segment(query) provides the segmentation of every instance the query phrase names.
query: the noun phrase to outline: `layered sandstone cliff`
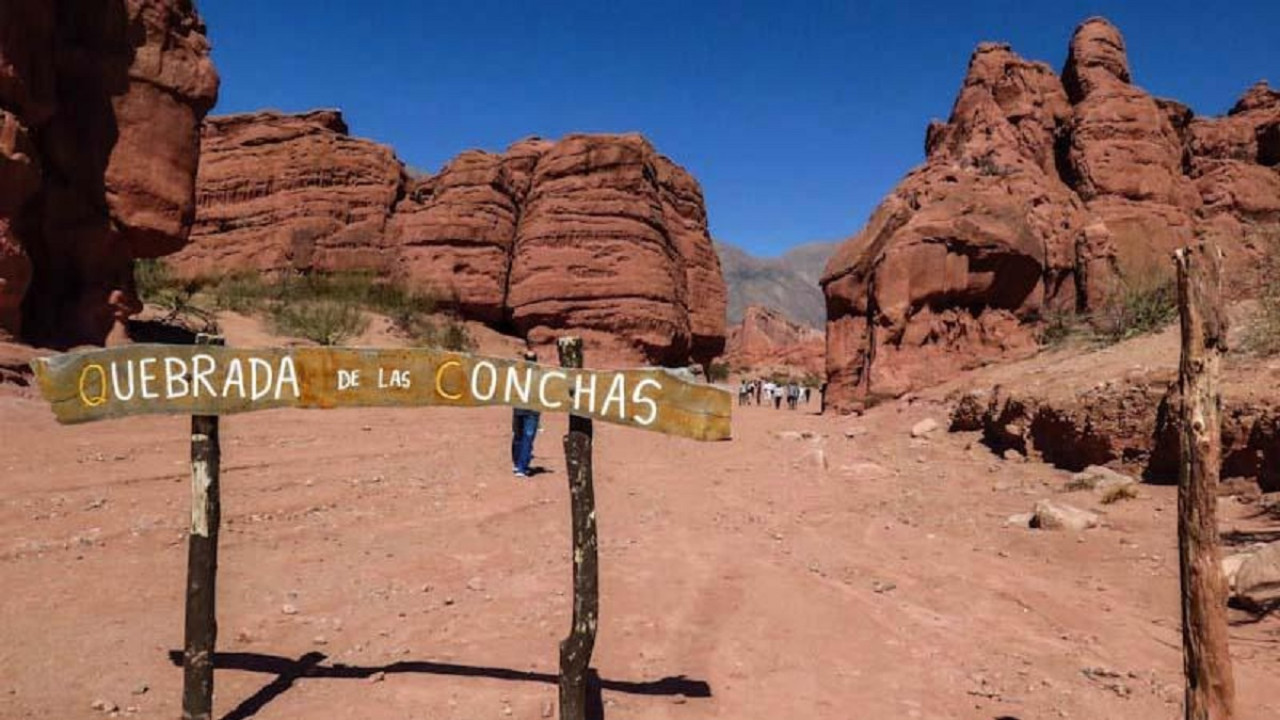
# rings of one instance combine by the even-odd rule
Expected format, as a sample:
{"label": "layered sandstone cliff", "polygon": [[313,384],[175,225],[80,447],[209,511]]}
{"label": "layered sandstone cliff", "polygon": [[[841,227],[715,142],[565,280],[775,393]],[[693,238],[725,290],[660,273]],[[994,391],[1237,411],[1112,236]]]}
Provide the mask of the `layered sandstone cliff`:
{"label": "layered sandstone cliff", "polygon": [[132,278],[133,259],[170,253],[184,245],[194,212],[194,185],[201,120],[217,99],[218,77],[210,61],[204,26],[190,0],[85,0],[76,3],[14,0],[0,3],[0,337],[56,347],[105,341],[138,306]]}
{"label": "layered sandstone cliff", "polygon": [[337,112],[322,111],[300,115],[262,113],[211,119],[204,128],[205,147],[199,178],[199,210],[190,245],[169,260],[181,275],[196,276],[247,270],[288,271],[373,270],[432,294],[467,317],[512,330],[540,345],[567,331],[585,335],[598,356],[671,365],[709,361],[724,350],[726,295],[719,262],[708,233],[705,207],[699,183],[638,135],[572,135],[555,142],[534,138],[520,141],[501,154],[472,150],[458,155],[433,177],[410,178],[389,148],[351,136]]}
{"label": "layered sandstone cliff", "polygon": [[1186,106],[1155,98],[1132,83],[1123,38],[1109,22],[1094,17],[1077,28],[1061,78],[1047,64],[1020,59],[1007,45],[987,43],[977,47],[948,122],[932,122],[925,137],[926,163],[909,173],[875,211],[862,231],[843,245],[829,262],[822,281],[827,303],[827,368],[830,405],[842,412],[937,381],[955,370],[1035,351],[1035,325],[1049,312],[1098,309],[1125,283],[1170,271],[1168,253],[1200,233],[1222,242],[1237,269],[1247,268],[1264,235],[1280,227],[1276,145],[1280,127],[1280,95],[1262,85],[1253,87],[1226,118],[1199,119]]}
{"label": "layered sandstone cliff", "polygon": [[295,116],[272,112],[211,118],[203,126],[201,160],[198,177],[196,218],[188,247],[169,260],[185,275],[219,275],[229,268],[250,269],[342,270],[371,267],[381,269],[386,265],[385,237],[389,212],[402,194],[405,180],[402,165],[389,148],[349,137],[347,127],[339,111],[322,110]]}

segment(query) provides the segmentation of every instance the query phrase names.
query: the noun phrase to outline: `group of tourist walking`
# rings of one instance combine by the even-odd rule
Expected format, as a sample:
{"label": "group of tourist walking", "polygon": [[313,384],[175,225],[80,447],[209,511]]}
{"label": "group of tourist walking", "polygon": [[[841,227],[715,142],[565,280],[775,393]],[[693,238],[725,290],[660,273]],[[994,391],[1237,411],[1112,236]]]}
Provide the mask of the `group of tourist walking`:
{"label": "group of tourist walking", "polygon": [[738,397],[738,405],[745,406],[753,404],[766,406],[770,405],[779,410],[785,402],[788,409],[795,410],[801,402],[807,405],[810,401],[812,387],[803,386],[794,380],[789,380],[784,383],[777,383],[769,379],[744,379],[739,382]]}

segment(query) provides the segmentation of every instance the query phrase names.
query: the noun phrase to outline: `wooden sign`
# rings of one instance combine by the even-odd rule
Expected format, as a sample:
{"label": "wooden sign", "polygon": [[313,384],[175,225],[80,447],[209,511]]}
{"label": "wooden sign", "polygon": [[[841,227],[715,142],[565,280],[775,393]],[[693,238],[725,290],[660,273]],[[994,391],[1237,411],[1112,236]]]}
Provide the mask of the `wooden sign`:
{"label": "wooden sign", "polygon": [[707,384],[690,382],[662,368],[614,371],[570,369],[445,351],[422,349],[289,348],[241,349],[212,346],[139,344],[39,358],[32,363],[42,393],[61,423],[78,423],[143,414],[221,415],[283,407],[310,408],[413,406],[448,406],[467,407],[503,405],[547,412],[566,412],[607,422],[701,440],[730,439],[730,392]]}

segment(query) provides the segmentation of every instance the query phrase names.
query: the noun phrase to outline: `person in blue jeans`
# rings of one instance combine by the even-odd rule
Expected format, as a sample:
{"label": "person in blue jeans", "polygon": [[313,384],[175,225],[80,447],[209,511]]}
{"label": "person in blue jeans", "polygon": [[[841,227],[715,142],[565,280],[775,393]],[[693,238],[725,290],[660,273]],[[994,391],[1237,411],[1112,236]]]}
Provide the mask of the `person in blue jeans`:
{"label": "person in blue jeans", "polygon": [[[528,478],[530,473],[530,465],[533,455],[533,446],[537,435],[540,418],[540,412],[518,408],[513,408],[512,441],[511,450],[514,476],[521,478]],[[537,362],[537,354],[532,350],[526,350],[523,354],[523,359],[529,362]]]}

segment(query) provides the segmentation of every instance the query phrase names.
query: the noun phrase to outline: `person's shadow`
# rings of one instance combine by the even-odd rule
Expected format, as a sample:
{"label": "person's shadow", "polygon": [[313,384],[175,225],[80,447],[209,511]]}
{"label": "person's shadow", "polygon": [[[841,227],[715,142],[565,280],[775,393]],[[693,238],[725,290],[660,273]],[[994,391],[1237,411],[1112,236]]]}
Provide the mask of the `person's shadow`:
{"label": "person's shadow", "polygon": [[[304,678],[365,679],[381,674],[418,673],[463,677],[477,677],[520,682],[537,682],[558,686],[558,675],[501,668],[426,661],[402,661],[380,666],[361,666],[341,664],[323,665],[328,656],[318,652],[310,652],[297,659],[256,653],[215,653],[214,669],[266,673],[277,677],[223,716],[220,720],[244,720],[253,717],[269,703],[290,689],[297,680]],[[593,668],[588,673],[586,716],[588,720],[604,720],[603,690],[650,696],[682,696],[688,698],[710,698],[713,692],[707,682],[680,676],[670,676],[654,681],[626,681],[601,679]],[[169,658],[174,665],[181,666],[183,662],[183,651],[169,650]]]}

